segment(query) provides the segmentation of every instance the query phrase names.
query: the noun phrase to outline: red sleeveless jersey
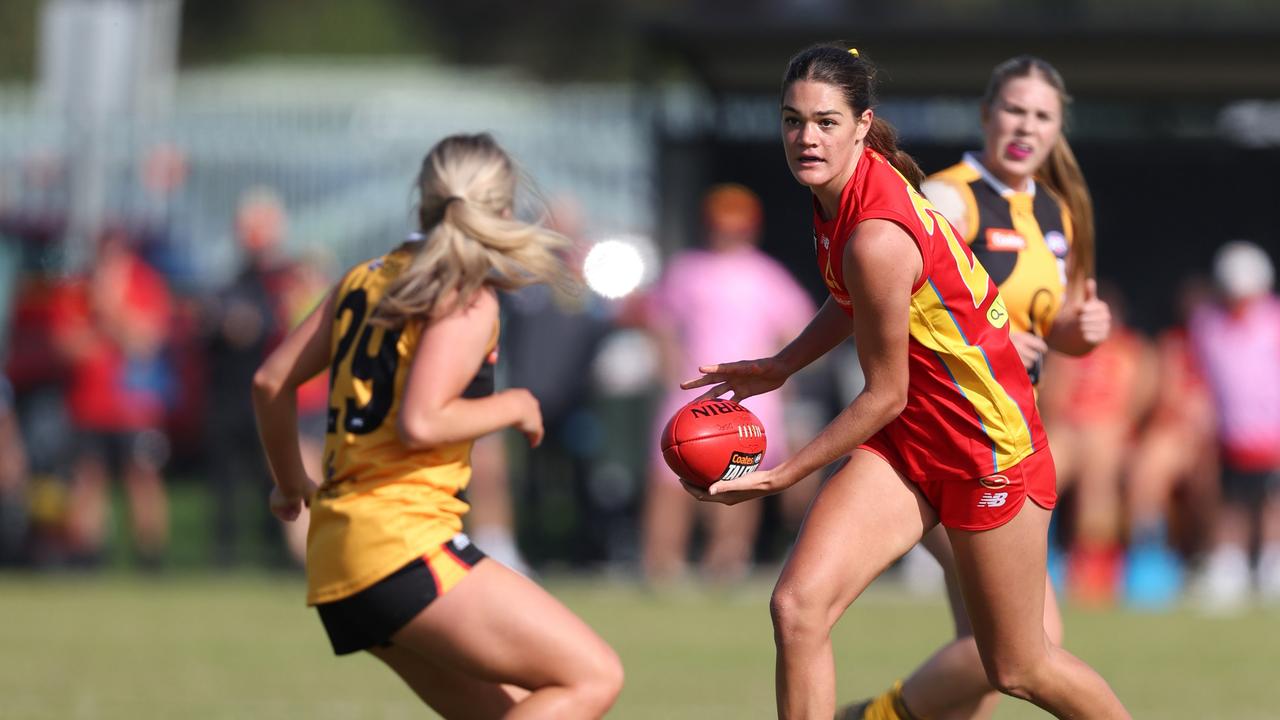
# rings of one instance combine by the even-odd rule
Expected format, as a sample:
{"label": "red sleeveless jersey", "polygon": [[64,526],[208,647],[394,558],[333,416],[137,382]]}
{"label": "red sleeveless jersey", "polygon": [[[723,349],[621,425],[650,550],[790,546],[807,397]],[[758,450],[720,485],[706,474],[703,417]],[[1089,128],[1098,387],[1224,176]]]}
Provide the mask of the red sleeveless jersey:
{"label": "red sleeveless jersey", "polygon": [[924,266],[911,298],[908,399],[903,412],[874,436],[869,444],[891,447],[903,466],[896,468],[913,481],[971,479],[1004,471],[1047,444],[1028,375],[1009,337],[1008,314],[995,286],[960,235],[938,211],[880,154],[868,148],[859,160],[854,175],[843,190],[838,213],[828,221],[822,220],[815,200],[815,245],[820,272],[833,298],[850,316],[853,312],[843,275],[842,257],[856,225],[866,219],[886,219],[899,224],[918,245]]}

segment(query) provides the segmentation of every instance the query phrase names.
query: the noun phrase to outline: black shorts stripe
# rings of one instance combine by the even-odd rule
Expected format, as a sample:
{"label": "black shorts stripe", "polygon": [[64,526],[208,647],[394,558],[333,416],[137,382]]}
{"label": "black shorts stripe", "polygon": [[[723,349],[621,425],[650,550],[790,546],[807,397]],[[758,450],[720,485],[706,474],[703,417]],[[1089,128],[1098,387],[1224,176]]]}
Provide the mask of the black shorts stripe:
{"label": "black shorts stripe", "polygon": [[[439,580],[424,558],[417,558],[365,590],[343,599],[315,606],[328,635],[335,654],[342,655],[389,644],[390,638],[440,595]],[[472,543],[460,549],[452,539],[442,547],[457,561],[470,568],[487,556]]]}

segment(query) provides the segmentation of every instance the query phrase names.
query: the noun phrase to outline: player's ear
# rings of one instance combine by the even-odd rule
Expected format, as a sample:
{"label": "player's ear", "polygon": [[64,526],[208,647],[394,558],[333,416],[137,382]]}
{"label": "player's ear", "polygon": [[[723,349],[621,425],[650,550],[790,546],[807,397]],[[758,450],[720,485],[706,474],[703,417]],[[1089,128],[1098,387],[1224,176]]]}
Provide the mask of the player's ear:
{"label": "player's ear", "polygon": [[870,108],[866,108],[858,117],[855,129],[855,141],[860,142],[864,141],[873,126],[874,120],[874,110]]}

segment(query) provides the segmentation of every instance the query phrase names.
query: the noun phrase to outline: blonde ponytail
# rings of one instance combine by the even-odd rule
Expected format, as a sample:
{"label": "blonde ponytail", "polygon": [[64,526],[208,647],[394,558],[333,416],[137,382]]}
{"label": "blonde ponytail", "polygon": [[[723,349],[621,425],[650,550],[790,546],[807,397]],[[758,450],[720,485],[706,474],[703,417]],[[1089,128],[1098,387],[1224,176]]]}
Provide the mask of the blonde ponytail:
{"label": "blonde ponytail", "polygon": [[373,322],[396,328],[412,317],[436,318],[447,314],[471,300],[485,285],[506,291],[542,282],[566,286],[573,284],[557,252],[568,245],[567,238],[537,224],[511,219],[516,181],[513,162],[488,134],[450,136],[439,142],[425,157],[417,182],[420,194],[419,220],[422,239],[410,264],[393,282],[374,311]]}
{"label": "blonde ponytail", "polygon": [[1071,249],[1069,258],[1068,277],[1073,284],[1095,275],[1095,233],[1093,204],[1090,193],[1082,172],[1065,136],[1060,135],[1036,179],[1054,192],[1065,204],[1072,227]]}

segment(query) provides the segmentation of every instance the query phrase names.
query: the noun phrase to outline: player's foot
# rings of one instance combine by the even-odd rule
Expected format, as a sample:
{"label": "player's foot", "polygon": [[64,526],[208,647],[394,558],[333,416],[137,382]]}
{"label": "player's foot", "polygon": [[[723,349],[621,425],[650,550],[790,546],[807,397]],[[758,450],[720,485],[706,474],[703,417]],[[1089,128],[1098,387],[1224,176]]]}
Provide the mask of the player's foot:
{"label": "player's foot", "polygon": [[844,706],[838,709],[835,714],[834,720],[863,720],[865,710],[870,702],[870,700],[864,700],[859,702]]}
{"label": "player's foot", "polygon": [[1156,610],[1169,609],[1177,600],[1181,591],[1183,580],[1183,568],[1179,557],[1161,542],[1137,544],[1131,548],[1125,564],[1125,598],[1128,606],[1142,610]]}
{"label": "player's foot", "polygon": [[1243,549],[1228,546],[1214,549],[1205,561],[1202,571],[1193,588],[1192,594],[1203,611],[1212,614],[1230,614],[1243,610],[1247,603],[1250,583],[1249,564],[1248,559]]}
{"label": "player's foot", "polygon": [[1102,607],[1111,605],[1114,601],[1121,574],[1121,557],[1118,549],[1111,547],[1104,548],[1078,548],[1072,551],[1069,561],[1068,573],[1069,585],[1072,598],[1081,604],[1092,607]]}
{"label": "player's foot", "polygon": [[837,710],[834,720],[917,720],[907,709],[902,698],[902,682],[897,680],[891,688],[875,698],[847,705]]}
{"label": "player's foot", "polygon": [[1262,601],[1271,604],[1280,603],[1280,543],[1269,543],[1263,547],[1259,556],[1257,572],[1258,593]]}

